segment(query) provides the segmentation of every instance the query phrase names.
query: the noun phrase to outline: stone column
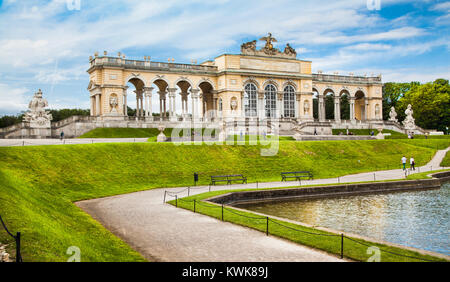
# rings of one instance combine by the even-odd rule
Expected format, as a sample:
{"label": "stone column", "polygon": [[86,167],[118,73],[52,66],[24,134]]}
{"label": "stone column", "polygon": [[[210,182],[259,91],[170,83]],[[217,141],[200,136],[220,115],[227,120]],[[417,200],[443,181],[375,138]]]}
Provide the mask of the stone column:
{"label": "stone column", "polygon": [[365,98],[365,107],[364,112],[365,112],[364,116],[366,122],[367,121],[369,120],[369,99],[367,98]]}
{"label": "stone column", "polygon": [[334,97],[335,107],[334,114],[335,112],[335,121],[336,123],[340,123],[341,119],[340,114],[340,97],[338,96],[336,97]]}
{"label": "stone column", "polygon": [[[300,93],[296,93],[296,97],[295,118],[299,119],[302,115],[303,116],[301,104],[301,95]],[[311,106],[311,111],[312,109],[312,104]]]}
{"label": "stone column", "polygon": [[145,109],[146,115],[145,115],[147,120],[153,120],[152,109],[152,99],[151,101],[152,95],[153,87],[146,87],[145,89],[144,87],[145,95],[144,93],[145,103]]}
{"label": "stone column", "polygon": [[95,115],[97,116],[100,116],[101,114],[101,107],[100,94],[96,94],[95,97],[96,106],[95,113],[96,111]]}
{"label": "stone column", "polygon": [[166,92],[164,91],[158,91],[158,92],[160,99],[160,118],[163,119],[166,115]]}
{"label": "stone column", "polygon": [[326,116],[325,110],[324,95],[319,95],[318,98],[319,103],[318,107],[319,113],[319,121],[321,122],[325,122]]}
{"label": "stone column", "polygon": [[123,108],[124,116],[128,116],[127,103],[127,91],[128,87],[125,87],[123,90]]}
{"label": "stone column", "polygon": [[277,105],[275,117],[278,118],[282,118],[280,117],[284,116],[284,106],[283,99],[284,93],[280,91],[280,92],[277,93],[277,101],[276,105]]}
{"label": "stone column", "polygon": [[168,93],[169,99],[169,116],[171,121],[176,121],[176,117],[175,102],[176,93],[177,89],[175,88],[168,88],[169,95]]}
{"label": "stone column", "polygon": [[193,121],[198,120],[198,104],[197,106],[199,94],[199,90],[195,89],[193,89],[191,90],[192,108],[192,119]]}
{"label": "stone column", "polygon": [[350,97],[349,101],[350,103],[350,119],[351,121],[355,121],[356,120],[355,113],[355,97]]}
{"label": "stone column", "polygon": [[135,92],[136,96],[136,117],[139,117],[140,115],[140,105],[139,107],[140,99],[139,100],[140,91],[138,90],[133,91]]}
{"label": "stone column", "polygon": [[95,114],[95,98],[92,96],[90,96],[90,116],[94,116]]}
{"label": "stone column", "polygon": [[264,96],[265,92],[263,91],[259,91],[258,94],[258,116],[260,120],[264,119],[265,117],[264,99]]}

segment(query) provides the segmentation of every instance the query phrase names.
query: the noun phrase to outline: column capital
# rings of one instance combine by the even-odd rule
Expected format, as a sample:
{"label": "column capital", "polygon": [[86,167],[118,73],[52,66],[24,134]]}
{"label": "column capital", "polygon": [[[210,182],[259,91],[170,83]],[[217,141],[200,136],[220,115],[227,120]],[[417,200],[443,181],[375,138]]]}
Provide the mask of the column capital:
{"label": "column capital", "polygon": [[167,89],[169,93],[175,93],[177,90],[177,88],[169,88]]}
{"label": "column capital", "polygon": [[154,87],[145,87],[143,88],[145,92],[152,92],[154,89]]}

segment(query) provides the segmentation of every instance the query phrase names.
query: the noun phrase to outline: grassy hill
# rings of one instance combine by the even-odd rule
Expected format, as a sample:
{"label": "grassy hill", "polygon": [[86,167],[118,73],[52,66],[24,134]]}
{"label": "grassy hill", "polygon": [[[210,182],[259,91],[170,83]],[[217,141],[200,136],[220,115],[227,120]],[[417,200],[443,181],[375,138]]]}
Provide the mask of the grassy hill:
{"label": "grassy hill", "polygon": [[[280,181],[280,171],[303,170],[311,170],[317,178],[333,177],[378,169],[399,168],[401,155],[414,156],[418,165],[423,165],[431,159],[437,147],[441,149],[450,146],[450,140],[409,140],[305,142],[281,141],[278,155],[271,157],[264,157],[260,155],[261,146],[176,145],[168,143],[114,144],[20,147],[0,148],[0,214],[13,232],[19,231],[23,233],[23,257],[25,261],[67,261],[66,249],[71,246],[80,247],[83,261],[143,261],[141,256],[73,204],[74,201],[103,197],[159,187],[192,185],[193,172],[200,172],[200,184],[208,184],[208,176],[225,173],[244,173],[250,181]],[[13,243],[6,233],[0,230],[0,243]]]}

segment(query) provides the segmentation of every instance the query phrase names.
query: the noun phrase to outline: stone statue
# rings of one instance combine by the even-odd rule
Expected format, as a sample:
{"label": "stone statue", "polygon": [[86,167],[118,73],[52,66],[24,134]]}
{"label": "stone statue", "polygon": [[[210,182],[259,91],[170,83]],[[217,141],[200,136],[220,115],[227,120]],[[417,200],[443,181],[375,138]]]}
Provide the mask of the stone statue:
{"label": "stone statue", "polygon": [[244,53],[251,52],[255,52],[256,50],[256,45],[257,41],[255,40],[248,42],[241,45],[241,52]]}
{"label": "stone statue", "polygon": [[264,49],[266,49],[270,50],[274,49],[272,42],[277,42],[277,41],[274,37],[273,38],[271,32],[270,34],[269,32],[267,37],[263,37],[259,40],[262,41],[266,41],[266,43]]}
{"label": "stone statue", "polygon": [[310,107],[309,101],[305,101],[304,106],[304,115],[309,115]]}
{"label": "stone statue", "polygon": [[110,98],[111,113],[117,113],[117,111],[118,101],[117,96],[113,95],[111,95]]}
{"label": "stone statue", "polygon": [[415,120],[413,117],[413,112],[411,104],[410,103],[405,111],[406,117],[404,121],[403,120],[403,124],[406,130],[413,130],[416,128],[415,124]]}
{"label": "stone statue", "polygon": [[29,123],[30,128],[51,128],[51,121],[53,118],[49,111],[46,111],[45,108],[48,107],[48,103],[46,99],[44,99],[40,88],[39,91],[35,94],[33,98],[29,104],[29,111],[25,114],[24,118],[24,122]]}
{"label": "stone statue", "polygon": [[294,48],[291,47],[289,43],[288,43],[285,48],[284,53],[287,55],[294,55],[296,56],[297,54]]}
{"label": "stone statue", "polygon": [[397,115],[397,114],[394,107],[391,107],[391,110],[389,114],[389,121],[396,122],[398,122],[397,117],[396,119]]}
{"label": "stone statue", "polygon": [[236,97],[233,97],[231,100],[230,104],[231,110],[231,115],[233,115],[233,117],[236,113],[237,108],[238,104],[237,106],[237,101]]}

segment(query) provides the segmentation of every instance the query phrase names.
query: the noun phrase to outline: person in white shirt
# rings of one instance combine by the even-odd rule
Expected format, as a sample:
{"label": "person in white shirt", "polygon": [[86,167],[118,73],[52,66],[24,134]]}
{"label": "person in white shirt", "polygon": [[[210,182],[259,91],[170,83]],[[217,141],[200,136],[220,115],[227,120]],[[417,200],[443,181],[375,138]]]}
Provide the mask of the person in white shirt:
{"label": "person in white shirt", "polygon": [[406,170],[406,165],[407,159],[404,155],[402,158],[403,170]]}
{"label": "person in white shirt", "polygon": [[412,170],[415,170],[415,161],[413,157],[411,157],[410,160],[410,165]]}

